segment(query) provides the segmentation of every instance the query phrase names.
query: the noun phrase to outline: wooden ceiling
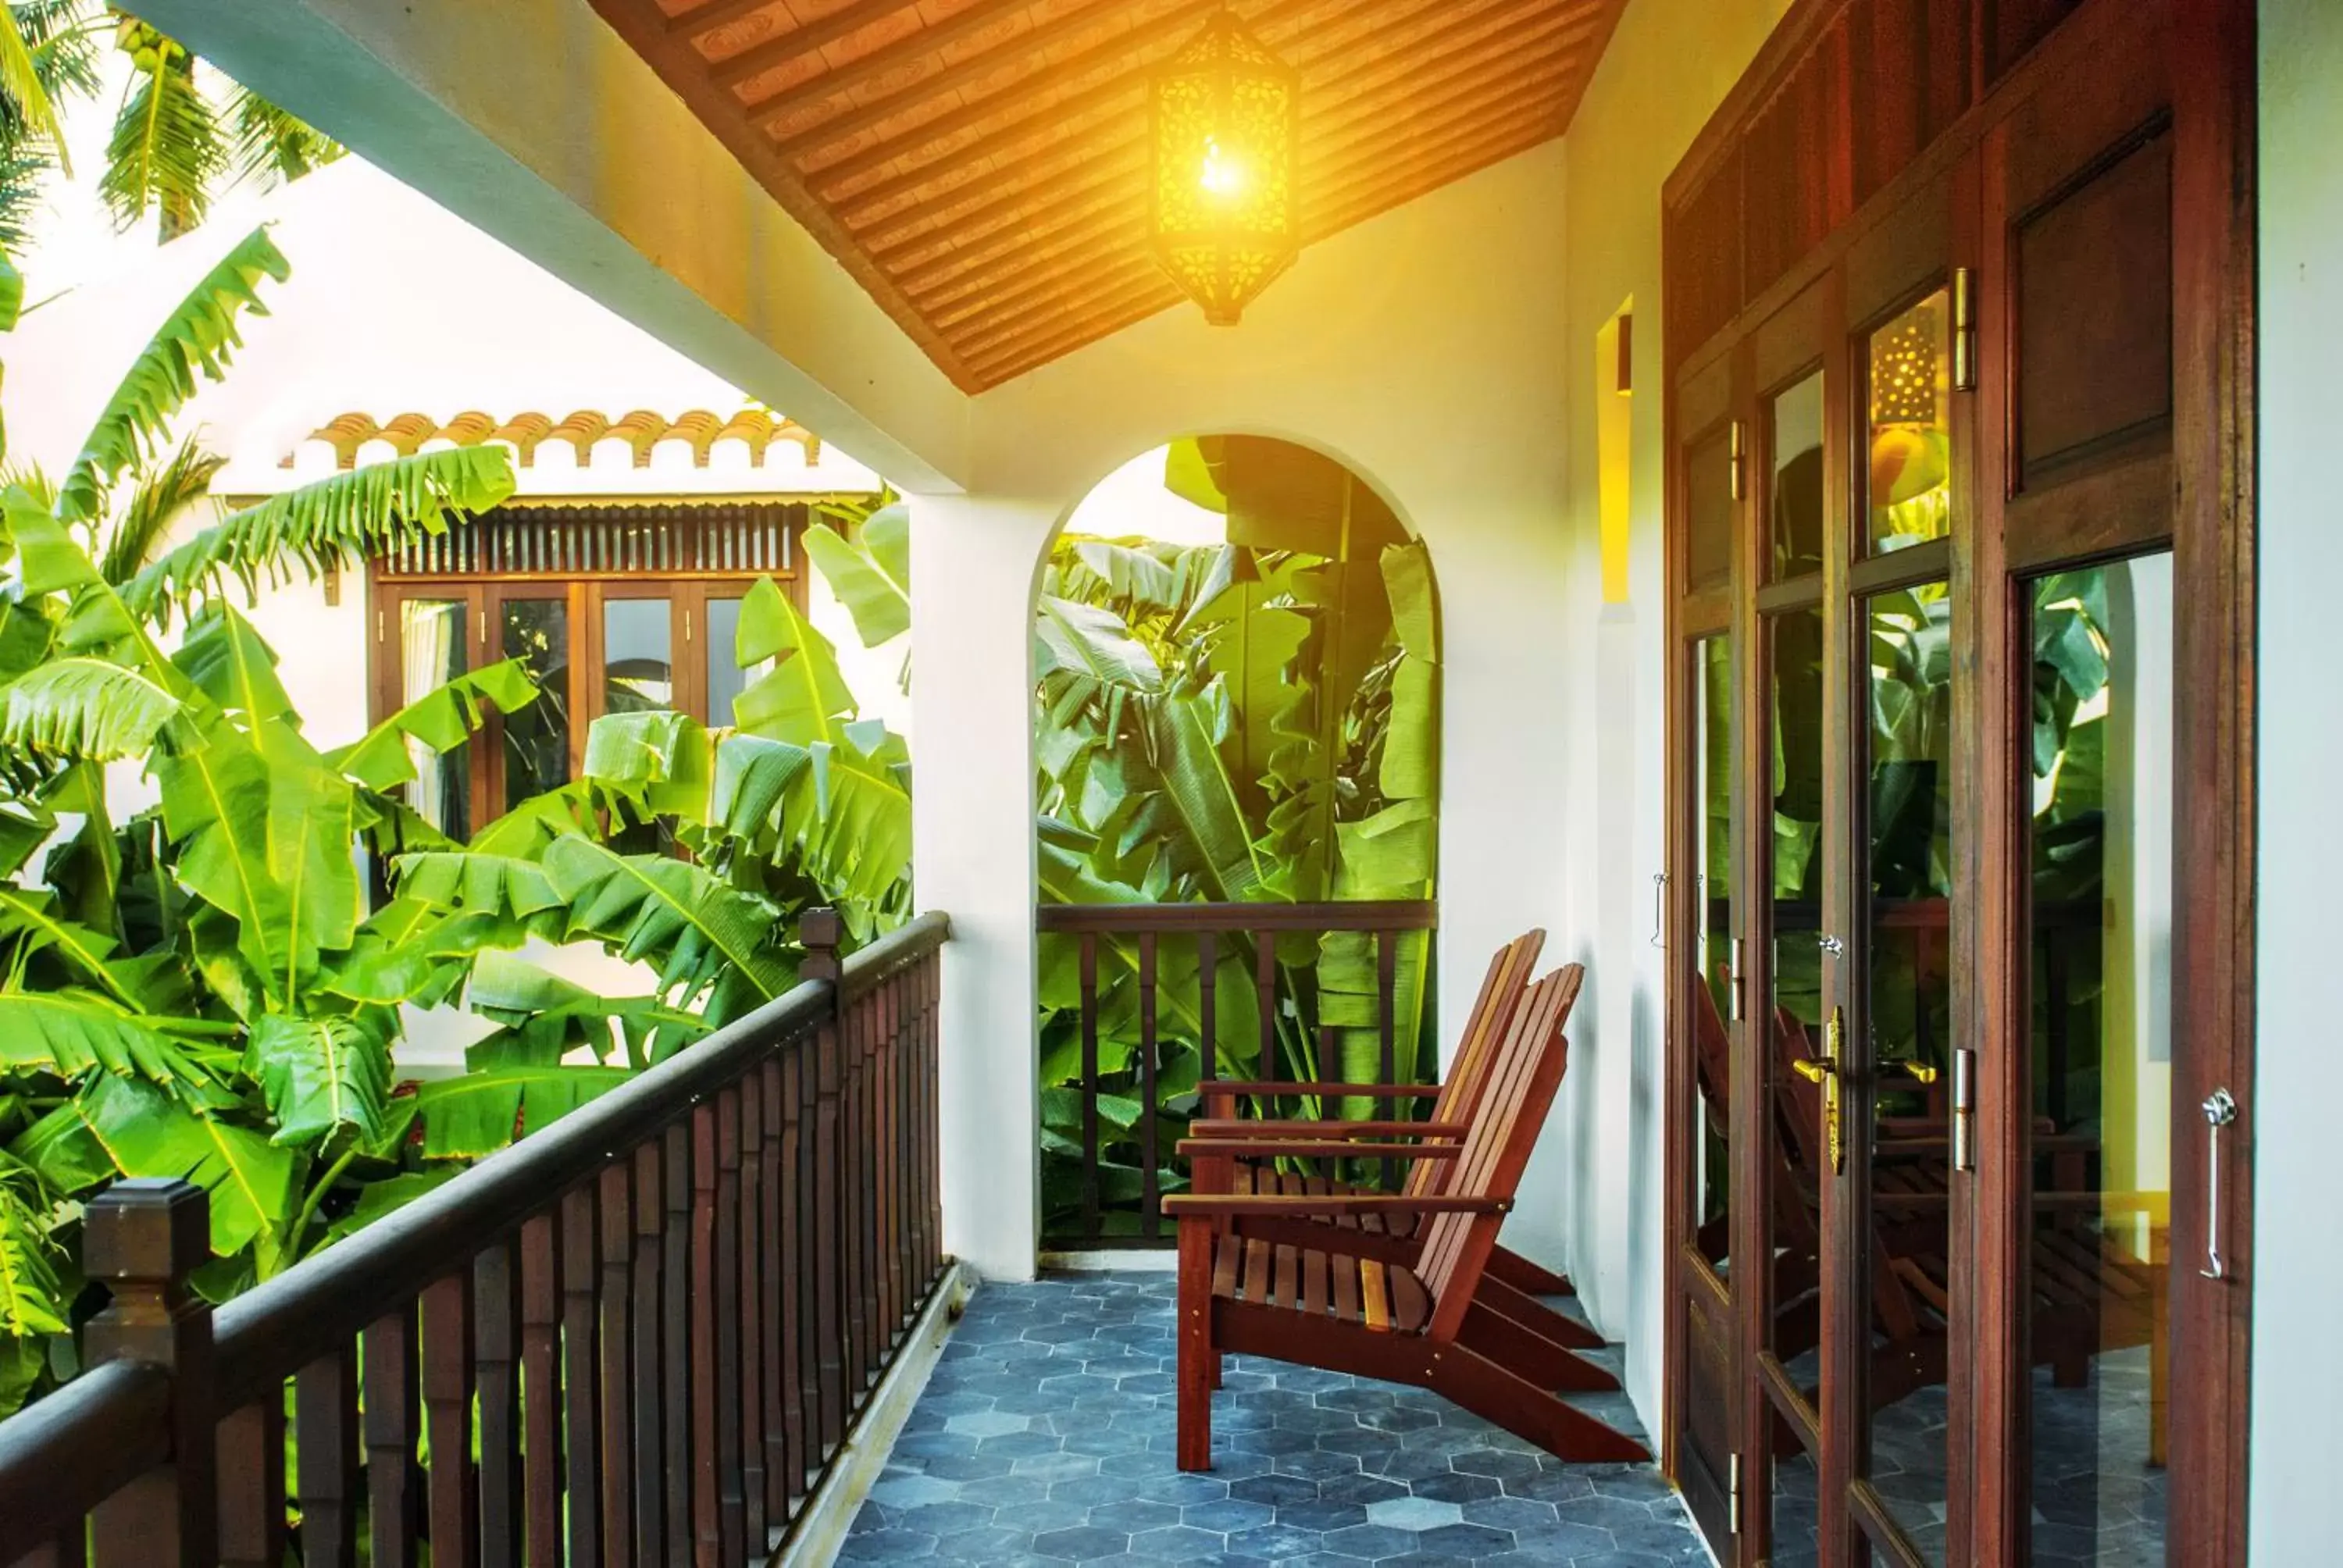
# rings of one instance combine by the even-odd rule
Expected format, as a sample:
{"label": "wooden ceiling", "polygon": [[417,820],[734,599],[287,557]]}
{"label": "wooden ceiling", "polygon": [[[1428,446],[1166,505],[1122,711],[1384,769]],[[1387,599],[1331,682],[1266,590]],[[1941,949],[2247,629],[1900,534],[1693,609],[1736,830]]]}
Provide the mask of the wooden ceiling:
{"label": "wooden ceiling", "polygon": [[[1146,248],[1148,70],[1187,40],[1223,0],[592,0],[598,10],[960,387],[973,392],[1001,383],[1181,300]],[[1302,188],[1305,242],[1320,239],[1563,132],[1626,0],[1224,0],[1302,75]]]}

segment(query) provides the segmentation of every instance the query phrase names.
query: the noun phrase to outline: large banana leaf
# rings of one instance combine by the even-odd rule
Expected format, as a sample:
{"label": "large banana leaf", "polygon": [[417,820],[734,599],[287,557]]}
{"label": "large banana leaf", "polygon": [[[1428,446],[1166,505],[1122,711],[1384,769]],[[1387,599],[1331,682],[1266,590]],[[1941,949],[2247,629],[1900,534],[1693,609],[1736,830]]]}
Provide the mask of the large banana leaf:
{"label": "large banana leaf", "polygon": [[292,701],[277,674],[277,655],[248,620],[231,605],[216,602],[191,624],[173,663],[224,711],[239,719],[248,732],[293,712]]}
{"label": "large banana leaf", "polygon": [[182,710],[176,695],[137,670],[99,658],[74,657],[49,659],[0,689],[0,749],[37,756],[104,762],[145,755],[153,746],[162,727]]}
{"label": "large banana leaf", "polygon": [[458,676],[384,719],[357,742],[327,754],[325,760],[352,780],[370,789],[386,792],[418,776],[412,742],[437,755],[463,746],[482,726],[488,708],[508,715],[537,700],[540,689],[529,677],[527,659],[514,657]]}
{"label": "large banana leaf", "polygon": [[802,537],[806,552],[850,615],[863,645],[873,648],[910,629],[910,512],[907,505],[897,503],[877,510],[861,524],[857,540],[850,541],[825,523],[810,527]]}
{"label": "large banana leaf", "polygon": [[236,319],[241,313],[267,314],[257,290],[263,278],[286,279],[291,268],[263,227],[247,234],[186,296],[141,352],[95,423],[81,452],[58,489],[56,514],[66,521],[92,522],[103,514],[106,491],[124,471],[142,462],[168,437],[172,417],[196,393],[198,376],[219,380],[240,340]]}
{"label": "large banana leaf", "polygon": [[192,1087],[203,1075],[181,1050],[145,1019],[96,994],[75,990],[34,992],[13,990],[0,990],[0,1070],[23,1072],[47,1071],[67,1079],[81,1079],[95,1072]]}
{"label": "large banana leaf", "polygon": [[736,700],[735,712],[740,729],[806,747],[839,739],[839,728],[859,710],[839,669],[833,645],[813,628],[770,579],[760,578],[743,598],[737,638],[737,659],[744,668],[772,658],[775,667],[749,685]]}
{"label": "large banana leaf", "polygon": [[232,1255],[265,1234],[280,1235],[290,1224],[297,1201],[297,1181],[305,1161],[293,1150],[272,1145],[266,1134],[189,1111],[147,1082],[108,1077],[96,1080],[67,1103],[124,1175],[184,1179],[205,1188],[209,1192],[212,1250],[220,1256]]}
{"label": "large banana leaf", "polygon": [[515,483],[508,456],[501,446],[485,445],[422,453],[355,469],[280,494],[229,517],[162,556],[138,573],[124,591],[123,599],[139,618],[166,621],[196,594],[216,596],[226,580],[236,580],[253,596],[263,579],[279,580],[297,567],[316,575],[329,568],[359,567],[370,557],[413,538],[443,532],[451,520],[498,506],[512,493]]}
{"label": "large banana leaf", "polygon": [[278,1127],[271,1141],[299,1148],[323,1143],[347,1126],[367,1143],[379,1140],[391,1080],[389,1046],[382,1022],[367,1017],[325,1015],[306,1018],[270,1013],[255,1021],[246,1048],[245,1071],[259,1083]]}
{"label": "large banana leaf", "polygon": [[419,852],[398,857],[392,864],[399,899],[437,910],[463,911],[528,923],[544,914],[562,915],[565,901],[545,867],[534,859],[472,850]]}
{"label": "large banana leaf", "polygon": [[120,1007],[138,1011],[138,1001],[106,960],[117,945],[113,937],[65,918],[56,910],[56,895],[45,890],[27,890],[0,883],[0,935],[19,938],[19,962],[37,952],[53,953],[80,983],[95,986]]}
{"label": "large banana leaf", "polygon": [[1047,594],[1041,597],[1037,616],[1037,674],[1045,679],[1061,670],[1085,689],[1101,686],[1117,686],[1149,693],[1162,690],[1163,674],[1152,655],[1131,633],[1125,623],[1110,610]]}
{"label": "large banana leaf", "polygon": [[783,994],[796,981],[795,966],[773,945],[780,912],[764,900],[724,885],[702,868],[660,855],[623,855],[578,834],[557,839],[545,855],[545,869],[557,892],[568,908],[568,933],[608,941],[626,959],[651,963],[659,972],[660,989],[680,1006],[706,995],[706,1017],[719,1024]]}
{"label": "large banana leaf", "polygon": [[628,1069],[541,1064],[478,1070],[462,1077],[427,1083],[417,1091],[417,1114],[424,1130],[423,1154],[428,1159],[472,1159],[493,1153],[510,1145],[525,1131],[537,1131],[623,1083],[633,1075]]}
{"label": "large banana leaf", "polygon": [[1225,693],[1216,685],[1197,695],[1166,695],[1146,705],[1146,736],[1162,788],[1142,822],[1183,860],[1174,864],[1175,874],[1192,874],[1201,879],[1196,896],[1218,901],[1244,901],[1262,885],[1265,874],[1243,815],[1242,799],[1221,749],[1229,727]]}

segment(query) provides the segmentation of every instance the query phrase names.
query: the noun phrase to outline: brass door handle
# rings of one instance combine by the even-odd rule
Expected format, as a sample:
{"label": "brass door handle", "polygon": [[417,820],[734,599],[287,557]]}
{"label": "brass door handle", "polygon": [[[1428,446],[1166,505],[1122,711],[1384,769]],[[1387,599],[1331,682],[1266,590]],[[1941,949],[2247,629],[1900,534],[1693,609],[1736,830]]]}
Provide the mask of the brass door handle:
{"label": "brass door handle", "polygon": [[1878,1065],[1882,1071],[1901,1071],[1922,1085],[1932,1085],[1940,1078],[1940,1070],[1934,1066],[1912,1060],[1894,1060],[1881,1061]]}
{"label": "brass door handle", "polygon": [[1793,1060],[1790,1064],[1795,1071],[1810,1082],[1819,1084],[1837,1072],[1838,1067],[1835,1061],[1825,1059],[1800,1058]]}
{"label": "brass door handle", "polygon": [[1800,1077],[1823,1088],[1823,1111],[1825,1142],[1831,1168],[1835,1173],[1844,1169],[1845,1145],[1842,1097],[1843,1073],[1840,1065],[1844,1041],[1843,1010],[1834,1007],[1825,1030],[1823,1056],[1794,1059],[1789,1065]]}

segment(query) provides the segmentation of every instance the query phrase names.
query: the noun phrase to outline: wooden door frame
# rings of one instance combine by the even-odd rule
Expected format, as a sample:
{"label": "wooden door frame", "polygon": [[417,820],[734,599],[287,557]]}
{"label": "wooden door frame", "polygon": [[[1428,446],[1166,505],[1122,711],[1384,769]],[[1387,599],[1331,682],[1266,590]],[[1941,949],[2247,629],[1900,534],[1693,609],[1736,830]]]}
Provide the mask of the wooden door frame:
{"label": "wooden door frame", "polygon": [[[2256,335],[2255,25],[2251,7],[2228,0],[2167,0],[2171,12],[2174,387],[2172,458],[2174,568],[2186,610],[2176,622],[2175,941],[2174,1030],[2193,1043],[2188,1081],[2174,1079],[2175,1103],[2193,1106],[2217,1084],[2229,1088],[2241,1110],[2220,1143],[2221,1242],[2231,1282],[2220,1292],[2187,1292],[2171,1324],[2172,1408],[2195,1413],[2172,1426],[2168,1464],[2187,1483],[2174,1490],[2168,1551],[2174,1562],[2245,1562],[2252,1267],[2256,608],[2255,451]],[[2009,1521],[2029,1479],[2013,1472],[2022,1451],[2006,1420],[2023,1391],[2011,1269],[1984,1270],[1985,1251],[2006,1260],[2016,1240],[2006,1219],[1980,1236],[1989,1203],[2010,1215],[2006,1187],[1986,1194],[1954,1178],[1953,1301],[1969,1302],[2008,1353],[1971,1363],[1976,1345],[1956,1335],[1948,1392],[1955,1422],[1966,1420],[1975,1446],[1948,1452],[1948,1488],[1970,1494],[1971,1539],[1948,1541],[1949,1561],[1990,1561],[2013,1544]],[[2061,50],[2056,34],[1838,230],[1705,344],[1670,346],[1664,409],[1671,574],[1676,571],[1684,506],[1678,377],[1733,353],[1750,327],[1822,274],[1863,264],[1859,246],[1879,216],[1966,160],[1996,115],[2020,93],[2039,88]],[[1695,1091],[1683,1023],[1688,994],[1672,960],[1666,993],[1669,1311],[1662,1452],[1673,1469],[1686,1355],[1683,1344],[1689,1146],[1684,1121]],[[1690,784],[1683,739],[1691,689],[1680,578],[1671,575],[1667,602],[1669,871],[1687,868]],[[2197,1268],[2205,1256],[2206,1142],[2187,1136],[2172,1148],[2171,1267]],[[1795,7],[1750,76],[1811,45],[1825,6]],[[1970,876],[1956,892],[1976,911],[2012,904],[2015,860],[2003,852],[1998,882]],[[1694,918],[1688,879],[1677,874],[1668,888],[1670,952],[1681,954]],[[2004,994],[1971,999],[2008,1023],[2020,975],[2003,964],[1991,976]],[[1983,555],[1960,562],[1960,576],[2006,581],[2008,561]],[[1973,225],[1949,235],[1952,256],[1973,266],[1983,238]],[[1966,606],[1998,605],[1995,638],[2009,642],[2010,595],[1980,601],[1970,588]],[[1955,806],[1974,843],[1985,824],[1972,798]],[[1990,1021],[1973,1016],[1953,1043],[1975,1045]],[[1745,107],[1758,95],[1747,80],[1726,101]],[[2083,14],[2106,18],[2114,0],[2090,0]],[[1735,1208],[1751,1196],[1736,1167]],[[1959,196],[1955,213],[1979,212],[1976,199]],[[2014,821],[2014,803],[1990,815]]]}

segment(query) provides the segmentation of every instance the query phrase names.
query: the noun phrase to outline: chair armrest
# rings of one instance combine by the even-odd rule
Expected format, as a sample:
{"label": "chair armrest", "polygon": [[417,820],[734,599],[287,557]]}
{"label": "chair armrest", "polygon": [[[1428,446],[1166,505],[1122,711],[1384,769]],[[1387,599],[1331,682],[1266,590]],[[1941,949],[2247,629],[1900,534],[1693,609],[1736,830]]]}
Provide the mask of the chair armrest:
{"label": "chair armrest", "polygon": [[1390,1144],[1363,1140],[1262,1139],[1252,1140],[1183,1139],[1175,1145],[1176,1152],[1182,1157],[1232,1158],[1356,1158],[1407,1160],[1454,1160],[1463,1152],[1461,1144]]}
{"label": "chair armrest", "polygon": [[1470,1126],[1464,1123],[1395,1121],[1281,1120],[1198,1120],[1190,1124],[1192,1137],[1244,1141],[1265,1138],[1305,1137],[1314,1139],[1367,1135],[1460,1138],[1469,1135]]}
{"label": "chair armrest", "polygon": [[1208,1081],[1199,1085],[1198,1093],[1202,1096],[1282,1097],[1418,1099],[1436,1099],[1442,1091],[1440,1085],[1394,1085],[1308,1081]]}
{"label": "chair armrest", "polygon": [[1182,1220],[1272,1216],[1308,1213],[1455,1213],[1480,1214],[1510,1212],[1513,1201],[1496,1197],[1367,1194],[1288,1197],[1276,1195],[1229,1195],[1182,1193],[1162,1198],[1162,1211]]}

